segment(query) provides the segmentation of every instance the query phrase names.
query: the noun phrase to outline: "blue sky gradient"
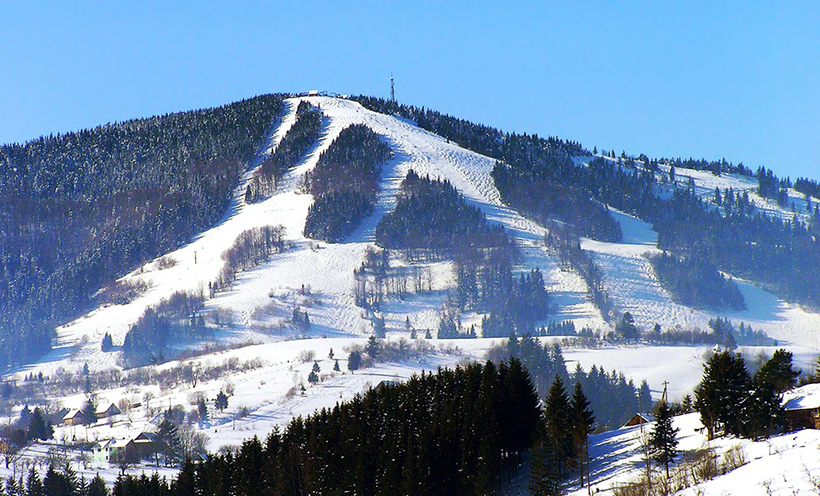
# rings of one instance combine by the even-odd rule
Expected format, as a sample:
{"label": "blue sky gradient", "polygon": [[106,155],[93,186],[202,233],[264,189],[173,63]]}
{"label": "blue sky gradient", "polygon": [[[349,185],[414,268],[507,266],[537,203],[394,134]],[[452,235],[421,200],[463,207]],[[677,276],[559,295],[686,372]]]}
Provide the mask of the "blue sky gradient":
{"label": "blue sky gradient", "polygon": [[650,155],[716,158],[773,168],[779,176],[820,178],[820,161],[815,150],[820,129],[820,2],[515,2],[381,2],[0,2],[0,143],[21,142],[46,134],[70,131],[114,121],[216,105],[267,92],[319,90],[388,96],[390,71],[395,74],[399,101],[428,107],[507,130],[561,136],[591,146]]}

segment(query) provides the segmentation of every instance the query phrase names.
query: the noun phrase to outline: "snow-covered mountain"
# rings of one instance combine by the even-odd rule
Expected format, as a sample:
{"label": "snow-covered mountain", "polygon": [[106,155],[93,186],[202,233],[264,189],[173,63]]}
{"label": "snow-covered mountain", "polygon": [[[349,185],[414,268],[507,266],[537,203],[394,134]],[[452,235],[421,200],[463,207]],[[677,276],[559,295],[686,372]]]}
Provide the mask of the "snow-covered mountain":
{"label": "snow-covered mountain", "polygon": [[[134,436],[151,422],[156,409],[189,402],[197,393],[210,397],[230,386],[233,392],[230,406],[204,426],[213,450],[268,431],[294,417],[335,403],[383,380],[401,379],[417,372],[455,364],[464,359],[480,359],[500,339],[434,340],[429,355],[399,363],[381,364],[362,373],[331,372],[336,358],[347,358],[345,347],[362,343],[374,331],[368,313],[355,304],[353,271],[361,266],[368,248],[373,246],[378,221],[395,208],[400,185],[409,171],[449,181],[469,204],[481,210],[490,223],[502,225],[523,254],[513,269],[521,273],[537,268],[543,273],[553,309],[546,321],[573,321],[575,326],[606,335],[612,327],[589,298],[585,281],[575,272],[567,269],[543,243],[547,229],[503,203],[491,175],[496,160],[471,151],[399,117],[374,112],[349,99],[314,96],[287,98],[284,115],[276,119],[253,167],[246,172],[223,219],[185,245],[120,278],[122,282],[145,285],[146,291],[125,304],[106,304],[58,328],[55,349],[43,359],[8,375],[19,379],[41,373],[48,377],[79,373],[86,364],[92,372],[123,373],[120,350],[102,351],[103,336],[110,334],[115,345],[121,344],[132,325],[151,307],[178,291],[207,292],[224,265],[222,255],[245,230],[268,225],[284,225],[286,249],[257,267],[240,273],[232,288],[205,299],[206,312],[220,316],[220,325],[209,325],[208,334],[171,345],[179,359],[152,367],[156,374],[186,366],[204,371],[226,363],[231,377],[207,377],[167,387],[145,383],[96,391],[99,401],[117,402],[130,397],[136,405],[125,420],[89,429],[60,428],[57,436],[99,438]],[[810,368],[815,358],[820,330],[820,314],[787,302],[748,281],[737,281],[748,309],[718,313],[680,305],[659,282],[646,255],[658,253],[658,236],[650,224],[620,211],[610,211],[624,234],[618,243],[581,239],[581,245],[603,269],[604,287],[620,310],[631,312],[640,328],[707,328],[708,320],[722,316],[754,327],[794,352],[797,364]],[[328,243],[303,236],[307,212],[315,198],[304,189],[305,178],[341,131],[355,123],[367,126],[388,145],[394,155],[382,169],[375,209],[343,243]],[[696,385],[702,372],[702,356],[710,347],[652,347],[648,345],[606,345],[592,350],[568,345],[565,358],[588,369],[592,364],[622,371],[637,383],[646,378],[658,394],[661,381],[670,380],[670,398],[677,400]],[[431,291],[388,299],[382,308],[388,339],[409,338],[408,320],[414,329],[437,329],[441,312],[456,281],[451,260],[413,261],[397,258],[392,263],[429,268]],[[257,203],[246,203],[244,193],[258,166],[275,150],[295,122],[298,103],[304,99],[322,111],[321,133],[302,161],[285,174],[272,197]],[[758,195],[753,177],[677,169],[678,181],[691,183],[698,194],[708,198],[716,188],[747,192],[755,208],[787,220],[798,215]],[[315,360],[325,376],[318,386],[299,392]],[[311,324],[307,330],[294,328],[289,322],[295,307],[308,312]],[[85,395],[72,393],[52,400],[69,408],[81,408]],[[479,324],[483,315],[464,312],[461,325]],[[790,190],[791,199],[805,212],[805,197]],[[602,482],[619,469],[605,468],[597,477]],[[598,444],[632,442],[609,436]],[[748,349],[749,354],[773,351],[773,346]],[[576,157],[581,164],[593,157]]]}

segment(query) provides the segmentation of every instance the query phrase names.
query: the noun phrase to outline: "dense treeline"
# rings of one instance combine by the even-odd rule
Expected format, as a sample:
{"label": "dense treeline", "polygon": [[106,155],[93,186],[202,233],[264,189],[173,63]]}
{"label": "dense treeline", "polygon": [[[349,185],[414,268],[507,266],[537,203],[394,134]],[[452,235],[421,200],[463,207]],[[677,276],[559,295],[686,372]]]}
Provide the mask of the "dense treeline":
{"label": "dense treeline", "polygon": [[202,462],[187,464],[170,485],[160,481],[161,488],[146,488],[139,493],[131,477],[120,478],[115,487],[115,494],[129,483],[135,490],[127,494],[278,495],[324,494],[492,494],[499,488],[503,470],[513,470],[520,461],[520,455],[532,445],[539,416],[538,399],[528,372],[517,359],[505,363],[474,364],[413,377],[403,384],[383,385],[346,402],[305,417],[296,417],[283,430],[275,429],[263,443],[257,438],[245,441],[236,454],[212,455]]}
{"label": "dense treeline", "polygon": [[665,253],[650,256],[649,258],[659,281],[665,288],[671,292],[679,303],[689,306],[714,310],[732,309],[738,311],[746,309],[743,296],[735,283],[729,278],[724,277],[710,261],[693,256],[686,258],[681,258]]}
{"label": "dense treeline", "polygon": [[[571,157],[562,155],[556,157],[554,153],[545,151],[542,159],[548,162],[544,167],[528,169],[519,164],[513,165],[498,162],[492,172],[495,184],[505,202],[528,215],[543,224],[555,219],[572,225],[579,235],[602,241],[619,242],[622,236],[620,226],[609,213],[607,207],[592,198],[580,188],[568,183],[562,175],[554,172],[569,167],[574,167]],[[564,162],[560,167],[555,165]]]}
{"label": "dense treeline", "polygon": [[313,171],[306,174],[306,187],[316,199],[309,209],[304,230],[305,236],[332,242],[340,242],[354,230],[365,216],[371,214],[378,189],[378,182],[383,164],[388,160],[390,153],[389,147],[381,141],[378,135],[364,125],[356,124],[343,129],[335,140],[320,157]]}
{"label": "dense treeline", "polygon": [[564,171],[574,168],[572,156],[590,154],[578,143],[552,137],[544,139],[536,135],[504,133],[494,128],[474,123],[426,109],[421,109],[375,98],[361,96],[353,98],[368,108],[385,113],[394,113],[415,120],[420,127],[456,142],[464,147],[499,160],[493,171],[493,176],[504,201],[512,206],[529,214],[542,221],[551,218],[573,223],[582,235],[606,241],[619,241],[621,236],[620,227],[609,214],[606,207],[592,199],[564,177]]}
{"label": "dense treeline", "polygon": [[794,184],[794,189],[799,192],[811,197],[816,198],[820,198],[820,185],[817,181],[806,178],[798,178]]}
{"label": "dense treeline", "polygon": [[394,211],[384,216],[376,227],[376,243],[380,246],[389,249],[422,250],[435,251],[454,259],[470,257],[477,250],[511,251],[513,247],[502,226],[489,226],[484,215],[478,208],[468,205],[449,181],[418,176],[412,169],[402,182]]}
{"label": "dense treeline", "polygon": [[49,350],[54,326],[90,307],[96,291],[138,265],[174,248],[218,220],[226,208],[242,171],[282,107],[283,95],[266,95],[220,107],[141,119],[0,147],[0,296],[0,367],[25,361]]}
{"label": "dense treeline", "polygon": [[491,349],[487,357],[499,363],[514,358],[520,359],[530,373],[540,397],[545,399],[557,376],[565,384],[580,383],[589,400],[596,417],[596,426],[602,430],[620,427],[638,411],[649,411],[651,407],[651,397],[648,385],[644,382],[640,388],[640,395],[633,382],[617,371],[607,373],[603,368],[593,365],[588,372],[584,372],[579,366],[570,374],[567,370],[561,348],[557,345],[542,344],[537,340],[525,335],[520,338],[513,336],[505,343]]}
{"label": "dense treeline", "polygon": [[271,196],[276,189],[280,179],[288,170],[296,165],[310,148],[317,141],[322,123],[322,115],[320,110],[302,99],[298,105],[296,113],[296,120],[276,148],[260,165],[253,175],[245,193],[245,201],[249,203],[259,202]]}

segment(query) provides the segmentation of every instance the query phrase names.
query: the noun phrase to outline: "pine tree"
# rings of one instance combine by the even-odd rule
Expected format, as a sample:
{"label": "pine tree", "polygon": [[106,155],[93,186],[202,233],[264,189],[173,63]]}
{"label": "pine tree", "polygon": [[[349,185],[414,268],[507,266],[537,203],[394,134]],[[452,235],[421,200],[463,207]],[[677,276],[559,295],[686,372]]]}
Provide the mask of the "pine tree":
{"label": "pine tree", "polygon": [[360,352],[353,350],[355,351],[351,351],[348,357],[348,370],[353,371],[358,370],[361,364],[362,358]]}
{"label": "pine tree", "polygon": [[88,487],[87,496],[109,496],[109,492],[107,486],[101,476],[97,473],[91,480]]}
{"label": "pine tree", "polygon": [[26,482],[26,496],[50,496],[45,493],[42,482],[35,468],[32,467],[28,475]]}
{"label": "pine tree", "polygon": [[215,399],[215,407],[221,412],[228,407],[228,397],[223,391],[219,391]]}
{"label": "pine tree", "polygon": [[319,378],[315,371],[311,371],[308,376],[308,379],[307,379],[310,384],[314,385],[319,382]]}
{"label": "pine tree", "polygon": [[665,467],[667,479],[669,478],[669,464],[674,461],[678,453],[677,447],[678,445],[677,435],[679,429],[673,427],[672,420],[672,414],[666,401],[662,401],[659,405],[656,417],[655,425],[651,433],[650,441],[652,447],[654,460],[664,465]]}
{"label": "pine tree", "polygon": [[580,471],[580,484],[582,488],[584,484],[584,467],[587,466],[587,475],[589,475],[589,466],[588,437],[592,433],[595,420],[593,413],[589,408],[590,403],[584,393],[580,382],[576,382],[573,394],[570,403],[570,418],[572,437],[575,452],[579,459]]}
{"label": "pine tree", "polygon": [[742,435],[744,418],[739,411],[739,405],[744,404],[749,393],[751,380],[747,371],[742,356],[727,351],[722,351],[714,354],[704,366],[704,375],[702,380],[695,390],[695,408],[700,414],[703,425],[706,427],[709,439],[713,438],[717,430],[722,429],[727,434]]}
{"label": "pine tree", "polygon": [[549,390],[545,403],[544,409],[546,446],[549,452],[549,458],[555,465],[555,469],[559,479],[563,477],[564,469],[573,455],[572,439],[570,435],[570,404],[561,378],[556,376]]}
{"label": "pine tree", "polygon": [[778,393],[784,392],[794,387],[797,381],[797,377],[801,372],[798,370],[794,370],[792,364],[793,354],[783,349],[778,349],[767,362],[765,362],[755,375],[754,379],[757,384],[761,385],[765,384],[769,386]]}
{"label": "pine tree", "polygon": [[341,371],[340,370],[339,362],[338,359],[336,359],[334,365],[333,370],[337,372]]}
{"label": "pine tree", "polygon": [[43,412],[38,406],[34,411],[28,428],[27,435],[30,440],[35,440],[37,439],[42,440],[51,439],[53,436],[53,429],[51,425],[47,423]]}

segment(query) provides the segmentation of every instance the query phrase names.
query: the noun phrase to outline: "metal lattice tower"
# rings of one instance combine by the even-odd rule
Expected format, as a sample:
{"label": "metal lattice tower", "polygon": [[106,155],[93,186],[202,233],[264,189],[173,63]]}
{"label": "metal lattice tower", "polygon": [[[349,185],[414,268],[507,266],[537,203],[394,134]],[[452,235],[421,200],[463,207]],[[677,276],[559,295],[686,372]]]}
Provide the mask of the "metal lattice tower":
{"label": "metal lattice tower", "polygon": [[390,84],[391,94],[391,101],[395,103],[396,102],[395,93],[394,82],[393,73],[391,72]]}

